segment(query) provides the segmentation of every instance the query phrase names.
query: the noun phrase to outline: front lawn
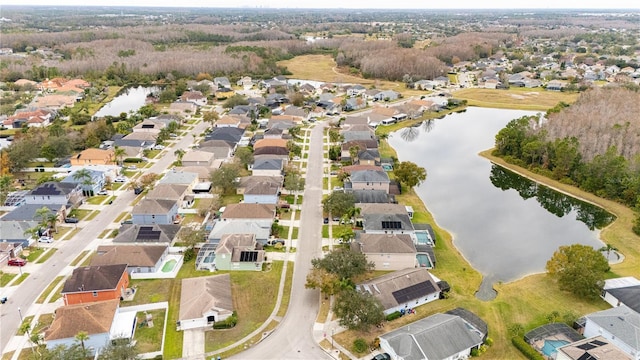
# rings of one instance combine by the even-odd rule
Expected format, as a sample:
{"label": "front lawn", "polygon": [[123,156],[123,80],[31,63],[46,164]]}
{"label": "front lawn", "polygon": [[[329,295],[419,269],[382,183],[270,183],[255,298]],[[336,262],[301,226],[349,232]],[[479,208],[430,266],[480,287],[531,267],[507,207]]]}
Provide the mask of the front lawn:
{"label": "front lawn", "polygon": [[4,287],[5,286],[14,278],[19,274],[7,273],[2,272],[0,275],[0,287]]}
{"label": "front lawn", "polygon": [[39,264],[43,263],[49,259],[57,250],[57,248],[49,248],[49,250],[47,251],[35,261],[37,262],[35,263]]}
{"label": "front lawn", "polygon": [[45,301],[48,296],[53,290],[65,277],[63,276],[57,276],[47,287],[38,298],[36,301],[37,304],[41,304],[45,302]]}
{"label": "front lawn", "polygon": [[106,195],[95,195],[97,196],[93,196],[85,200],[86,203],[93,205],[99,205],[103,203],[108,196]]}
{"label": "front lawn", "polygon": [[26,252],[28,252],[28,255],[26,255],[26,260],[29,262],[33,262],[43,254],[45,250],[44,248],[36,247],[29,247]]}
{"label": "front lawn", "polygon": [[[332,225],[332,233],[335,238],[335,234],[339,234],[342,231],[353,228],[350,226],[352,225],[339,225],[335,224],[337,225]],[[322,237],[325,238],[329,238],[329,226],[330,225],[326,224],[322,226]]]}
{"label": "front lawn", "polygon": [[256,329],[266,321],[275,306],[283,264],[281,261],[276,261],[271,265],[271,269],[260,272],[242,271],[230,272],[234,304],[238,317],[238,323],[234,328],[226,330],[213,330],[205,333],[205,352],[209,352],[226,347],[241,339]]}
{"label": "front lawn", "polygon": [[84,219],[91,214],[92,210],[90,210],[78,209],[76,208],[71,210],[67,217],[75,217],[79,219],[79,220],[83,220]]}

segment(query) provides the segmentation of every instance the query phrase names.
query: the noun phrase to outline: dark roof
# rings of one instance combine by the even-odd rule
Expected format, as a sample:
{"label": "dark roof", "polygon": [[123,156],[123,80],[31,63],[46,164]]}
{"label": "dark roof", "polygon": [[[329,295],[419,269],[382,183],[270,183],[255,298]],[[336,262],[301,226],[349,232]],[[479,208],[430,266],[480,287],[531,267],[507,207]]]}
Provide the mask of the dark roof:
{"label": "dark roof", "polygon": [[72,274],[66,281],[62,290],[62,294],[69,293],[84,292],[108,290],[113,290],[117,288],[118,283],[125,272],[126,272],[127,264],[115,264],[117,265],[91,266],[81,267],[74,269]]}
{"label": "dark roof", "polygon": [[73,192],[78,186],[78,184],[74,183],[49,182],[45,182],[34,189],[28,195],[43,195],[52,196],[67,195]]}
{"label": "dark roof", "polygon": [[356,203],[393,203],[395,199],[392,195],[387,194],[384,190],[354,190],[353,193],[356,199]]}
{"label": "dark roof", "polygon": [[412,231],[414,230],[409,216],[405,214],[363,214],[365,232],[366,231],[378,230],[405,231]]}
{"label": "dark roof", "polygon": [[180,225],[168,224],[139,225],[137,224],[125,224],[120,227],[119,232],[115,239],[112,241],[115,243],[133,243],[137,242],[144,243],[171,243],[176,236],[180,228]]}
{"label": "dark roof", "polygon": [[446,312],[448,314],[459,316],[474,327],[484,335],[488,334],[488,324],[475,314],[463,308],[459,307]]}
{"label": "dark roof", "polygon": [[254,169],[252,170],[280,170],[283,168],[283,164],[281,159],[257,159],[254,163],[252,168]]}
{"label": "dark roof", "polygon": [[640,285],[636,286],[633,286],[621,288],[610,289],[606,290],[606,291],[628,307],[639,313],[640,313]]}
{"label": "dark roof", "polygon": [[140,147],[144,146],[146,142],[145,140],[131,139],[116,139],[114,142],[114,146],[127,147]]}
{"label": "dark roof", "polygon": [[217,128],[212,132],[205,136],[205,141],[212,140],[221,140],[235,144],[239,142],[242,137],[244,133],[244,129],[237,128],[231,127],[223,127]]}
{"label": "dark roof", "polygon": [[289,151],[285,148],[276,146],[264,146],[266,147],[261,147],[254,150],[254,156],[257,155],[289,155]]}
{"label": "dark roof", "polygon": [[354,182],[390,182],[389,178],[386,172],[382,171],[372,170],[365,170],[361,171],[353,171],[350,176],[352,184]]}
{"label": "dark roof", "polygon": [[62,205],[56,204],[24,204],[19,206],[3,216],[2,219],[4,221],[16,220],[17,221],[30,221],[36,218],[36,211],[42,208],[46,207],[50,209],[52,213],[57,213],[60,209]]}

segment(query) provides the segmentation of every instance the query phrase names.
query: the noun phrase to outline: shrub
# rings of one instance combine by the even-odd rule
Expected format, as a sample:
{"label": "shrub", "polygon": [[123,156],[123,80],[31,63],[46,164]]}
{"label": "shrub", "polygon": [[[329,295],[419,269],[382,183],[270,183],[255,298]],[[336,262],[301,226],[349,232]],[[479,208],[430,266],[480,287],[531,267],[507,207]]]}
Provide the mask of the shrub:
{"label": "shrub", "polygon": [[387,321],[391,321],[396,319],[402,316],[402,314],[398,311],[394,311],[396,312],[391,313],[385,316]]}
{"label": "shrub", "polygon": [[195,250],[191,247],[186,250],[185,250],[183,254],[184,260],[186,263],[195,257]]}
{"label": "shrub", "polygon": [[365,340],[362,338],[356,338],[358,339],[354,340],[353,347],[354,352],[358,353],[362,353],[366,352],[368,347],[367,344],[366,340]]}
{"label": "shrub", "polygon": [[138,158],[127,158],[122,162],[129,163],[138,163],[142,162],[142,159]]}
{"label": "shrub", "polygon": [[512,338],[512,344],[524,355],[530,360],[545,360],[543,356],[527,343],[520,337],[517,336]]}
{"label": "shrub", "polygon": [[228,318],[222,321],[216,322],[214,323],[213,328],[214,329],[227,329],[232,328],[236,325],[238,320],[237,315],[238,314],[234,311],[232,315]]}

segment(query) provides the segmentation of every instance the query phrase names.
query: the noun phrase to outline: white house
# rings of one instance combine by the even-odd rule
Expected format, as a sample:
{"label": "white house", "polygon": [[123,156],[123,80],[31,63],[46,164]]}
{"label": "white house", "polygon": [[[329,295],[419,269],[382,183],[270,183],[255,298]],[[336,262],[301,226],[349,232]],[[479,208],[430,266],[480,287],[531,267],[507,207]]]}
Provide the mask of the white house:
{"label": "white house", "polygon": [[640,314],[639,314],[625,305],[620,306],[590,314],[585,316],[584,336],[588,338],[600,335],[615,345],[635,360],[640,360]]}
{"label": "white house", "polygon": [[231,290],[230,274],[223,274],[214,276],[190,278],[186,278],[182,280],[182,286],[179,315],[177,325],[177,330],[184,330],[210,327],[216,322],[223,321],[233,315],[233,300]]}

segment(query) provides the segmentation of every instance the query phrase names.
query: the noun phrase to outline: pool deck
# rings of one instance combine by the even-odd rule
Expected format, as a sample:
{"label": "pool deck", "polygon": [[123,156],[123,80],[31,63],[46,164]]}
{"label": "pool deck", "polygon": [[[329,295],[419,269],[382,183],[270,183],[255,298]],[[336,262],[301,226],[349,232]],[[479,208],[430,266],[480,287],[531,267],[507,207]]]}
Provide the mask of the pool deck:
{"label": "pool deck", "polygon": [[[183,263],[183,256],[181,255],[169,254],[165,259],[161,266],[159,267],[159,271],[152,273],[133,273],[131,276],[132,279],[150,279],[171,278],[175,278],[177,275]],[[176,262],[171,271],[167,272],[163,271],[168,262],[172,261],[172,260]]]}

